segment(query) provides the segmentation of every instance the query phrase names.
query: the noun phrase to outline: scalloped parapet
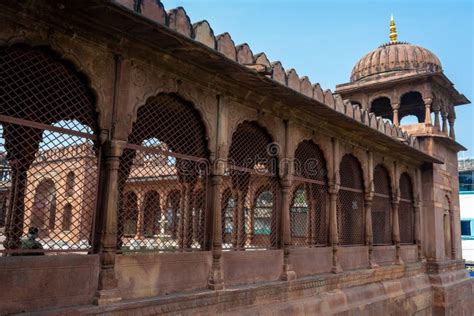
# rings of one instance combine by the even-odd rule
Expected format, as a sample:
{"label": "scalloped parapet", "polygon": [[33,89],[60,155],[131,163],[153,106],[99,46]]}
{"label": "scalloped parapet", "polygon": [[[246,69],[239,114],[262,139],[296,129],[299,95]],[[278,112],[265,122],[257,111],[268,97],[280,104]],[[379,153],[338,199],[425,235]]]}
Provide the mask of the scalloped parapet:
{"label": "scalloped parapet", "polygon": [[342,99],[340,95],[333,94],[331,90],[323,90],[319,83],[313,85],[307,76],[299,77],[296,69],[289,69],[287,72],[280,61],[271,62],[264,52],[254,55],[249,45],[245,43],[236,46],[229,33],[223,33],[216,37],[210,24],[205,20],[193,24],[183,7],[172,8],[167,13],[160,0],[144,0],[139,2],[132,0],[113,0],[117,3],[149,19],[166,26],[179,33],[205,45],[210,48],[216,50],[224,56],[276,81],[282,85],[286,86],[335,110],[378,131],[405,143],[419,150],[419,143],[416,138],[402,131],[400,127],[395,126],[388,121],[376,116],[359,106]]}
{"label": "scalloped parapet", "polygon": [[287,86],[292,89],[298,92],[300,92],[300,80],[297,73],[295,69],[291,69],[287,71]]}
{"label": "scalloped parapet", "polygon": [[287,78],[285,70],[282,65],[280,61],[276,61],[271,64],[272,68],[272,79],[280,83],[281,84],[286,86],[287,84]]}
{"label": "scalloped parapet", "polygon": [[212,29],[209,24],[206,20],[193,24],[193,39],[194,39],[200,42],[213,49],[216,49],[216,41],[213,30]]}
{"label": "scalloped parapet", "polygon": [[217,50],[222,54],[228,58],[234,61],[237,61],[237,55],[234,41],[232,39],[229,33],[226,32],[217,36],[216,40],[217,42]]}
{"label": "scalloped parapet", "polygon": [[190,20],[183,7],[179,7],[174,9],[173,9],[168,12],[168,26],[172,29],[188,37],[191,37],[192,29],[192,28]]}

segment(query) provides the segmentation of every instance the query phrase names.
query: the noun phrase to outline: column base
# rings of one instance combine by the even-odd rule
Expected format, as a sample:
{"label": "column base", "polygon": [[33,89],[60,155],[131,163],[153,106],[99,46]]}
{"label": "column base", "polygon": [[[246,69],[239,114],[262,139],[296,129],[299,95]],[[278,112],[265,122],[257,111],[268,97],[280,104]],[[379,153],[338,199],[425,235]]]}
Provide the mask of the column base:
{"label": "column base", "polygon": [[284,264],[283,268],[283,272],[280,278],[281,280],[286,281],[291,281],[296,279],[296,274],[294,270],[293,272],[291,265],[289,264]]}
{"label": "column base", "polygon": [[[223,280],[221,276],[217,276],[214,274],[216,274],[215,272],[211,272],[211,277],[209,278],[207,288],[211,290],[224,290],[225,288],[225,286]],[[217,272],[217,274],[223,274],[218,272]]]}
{"label": "column base", "polygon": [[335,265],[334,265],[331,270],[332,273],[334,274],[338,274],[343,272],[343,270],[339,264]]}
{"label": "column base", "polygon": [[211,270],[208,281],[207,288],[213,290],[222,290],[226,287],[225,286],[223,278],[223,272],[221,267],[220,262],[214,262],[212,267]]}
{"label": "column base", "polygon": [[122,299],[118,290],[119,289],[109,289],[105,290],[100,290],[96,292],[93,302],[94,305],[99,305],[97,306],[113,304],[122,300]]}
{"label": "column base", "polygon": [[369,268],[374,269],[379,267],[379,265],[375,262],[373,260],[369,260]]}

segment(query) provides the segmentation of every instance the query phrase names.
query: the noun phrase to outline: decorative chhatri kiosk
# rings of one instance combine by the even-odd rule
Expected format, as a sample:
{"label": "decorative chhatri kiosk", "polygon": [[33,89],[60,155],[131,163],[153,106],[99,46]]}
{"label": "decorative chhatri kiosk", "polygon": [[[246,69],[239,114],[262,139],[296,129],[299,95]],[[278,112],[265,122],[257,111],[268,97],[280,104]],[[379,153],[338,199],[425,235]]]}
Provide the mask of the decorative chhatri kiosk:
{"label": "decorative chhatri kiosk", "polygon": [[[467,315],[474,309],[472,285],[461,257],[456,153],[464,148],[454,140],[455,106],[470,103],[444,75],[439,59],[427,49],[397,41],[395,22],[391,22],[390,42],[365,55],[354,67],[350,82],[337,86],[335,94],[298,75],[295,69],[285,70],[280,62],[270,62],[264,53],[254,54],[247,44],[235,45],[228,33],[215,36],[207,21],[192,24],[183,7],[166,11],[158,0],[4,1],[0,4],[0,132],[0,313],[39,312],[54,314],[167,314],[370,314]],[[38,229],[39,250],[24,246],[31,226]],[[418,123],[402,124],[407,116],[413,116]]]}

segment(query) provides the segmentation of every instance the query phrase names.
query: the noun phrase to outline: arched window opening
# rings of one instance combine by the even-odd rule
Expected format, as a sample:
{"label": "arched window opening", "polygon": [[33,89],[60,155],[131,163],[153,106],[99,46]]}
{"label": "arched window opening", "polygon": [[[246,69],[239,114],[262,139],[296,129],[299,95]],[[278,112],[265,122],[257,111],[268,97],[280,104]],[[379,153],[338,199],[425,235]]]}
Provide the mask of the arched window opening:
{"label": "arched window opening", "polygon": [[[123,213],[123,193],[129,189],[144,195],[149,189],[155,191],[157,195],[162,197],[167,196],[164,228],[161,234],[158,215],[153,217],[150,212],[144,214],[149,218],[154,217],[145,224],[146,237],[150,236],[159,237],[157,243],[150,247],[150,240],[140,239],[135,241],[139,247],[132,245],[126,244],[127,240],[119,237],[119,243],[124,243],[125,247],[133,246],[134,250],[139,250],[145,247],[149,249],[164,250],[186,249],[193,250],[203,249],[204,243],[204,197],[207,191],[207,165],[208,153],[206,136],[207,132],[200,114],[191,103],[175,94],[166,94],[162,93],[147,99],[146,103],[137,109],[137,118],[120,161],[119,174],[119,213]],[[118,223],[118,235],[123,238],[124,230],[124,221],[128,220],[122,216]],[[160,213],[157,206],[153,211]]]}
{"label": "arched window opening", "polygon": [[133,237],[137,234],[138,214],[138,198],[136,193],[132,192],[125,193],[124,211],[125,209],[124,232],[125,237]]}
{"label": "arched window opening", "polygon": [[417,119],[417,123],[421,123],[425,121],[425,109],[424,102],[422,96],[419,92],[408,92],[403,95],[400,100],[399,113],[400,120],[405,117],[411,115],[415,116]]}
{"label": "arched window opening", "polygon": [[390,99],[387,97],[380,97],[375,99],[374,99],[371,104],[371,108],[370,112],[374,113],[377,116],[379,116],[385,119],[390,119],[388,120],[393,121],[393,112]]}
{"label": "arched window opening", "polygon": [[292,243],[295,245],[306,245],[309,234],[309,209],[306,197],[306,191],[301,187],[295,190],[293,194],[290,212],[291,230]]}
{"label": "arched window opening", "polygon": [[272,227],[272,216],[274,207],[273,198],[273,193],[269,191],[263,191],[257,197],[253,211],[253,223],[252,227],[253,231],[253,234],[255,238],[260,235],[267,236],[271,235]]}
{"label": "arched window opening", "polygon": [[72,220],[72,205],[69,203],[67,203],[64,207],[63,212],[62,227],[62,231],[65,232],[66,232],[71,230]]}
{"label": "arched window opening", "polygon": [[226,189],[222,196],[222,224],[223,244],[223,248],[232,248],[232,244],[235,243],[234,237],[235,239],[234,221],[236,220],[234,217],[235,213],[236,201],[230,189]]}
{"label": "arched window opening", "polygon": [[[10,187],[16,187],[7,204],[11,225],[4,232],[0,232],[0,238],[9,240],[6,248],[17,249],[29,226],[38,226],[40,230],[39,238],[48,251],[60,251],[73,249],[79,252],[89,252],[91,244],[92,226],[97,192],[99,143],[97,141],[97,117],[94,94],[88,87],[87,79],[75,70],[73,65],[59,58],[57,54],[44,47],[31,48],[26,45],[19,44],[0,48],[0,72],[5,83],[4,92],[0,97],[0,116],[2,140],[0,146],[0,192],[2,191],[3,181],[7,180]],[[63,218],[56,213],[56,201],[66,200],[77,187],[82,191],[78,204],[82,205],[80,220],[80,229],[63,232]],[[72,181],[69,172],[75,175],[76,179]],[[14,166],[7,160],[15,160]],[[17,123],[11,123],[18,118]]]}
{"label": "arched window opening", "polygon": [[374,172],[374,195],[372,207],[372,219],[373,241],[374,245],[385,245],[392,244],[392,227],[391,216],[392,212],[391,201],[391,194],[390,177],[389,173],[385,167],[381,165],[376,165]]}
{"label": "arched window opening", "polygon": [[[326,162],[323,153],[315,143],[309,140],[305,140],[298,145],[295,154],[295,163],[294,192],[298,194],[293,196],[293,203],[303,203],[307,209],[306,213],[295,213],[290,216],[290,223],[293,231],[301,233],[305,232],[304,236],[295,236],[292,239],[292,244],[298,246],[328,245],[328,232],[329,222],[328,211],[327,176]],[[303,211],[305,207],[296,209]]]}
{"label": "arched window opening", "polygon": [[338,193],[337,202],[337,209],[338,231],[339,241],[341,245],[364,245],[364,204],[363,181],[362,169],[358,160],[352,154],[346,154],[342,159],[340,166],[340,177],[341,185]]}
{"label": "arched window opening", "polygon": [[40,236],[44,237],[48,236],[49,232],[48,230],[52,230],[55,228],[56,212],[56,189],[53,180],[49,179],[45,179],[38,184],[35,191],[34,200],[32,208],[32,218],[30,226],[38,228],[40,231]]}
{"label": "arched window opening", "polygon": [[414,225],[413,188],[412,183],[410,176],[407,173],[403,173],[400,177],[399,183],[400,197],[399,207],[399,211],[400,241],[403,244],[415,244]]}
{"label": "arched window opening", "polygon": [[71,197],[69,196],[73,196],[74,192],[75,182],[75,175],[73,171],[72,171],[67,174],[66,183],[66,196]]}
{"label": "arched window opening", "polygon": [[[235,210],[233,226],[234,236],[233,249],[252,248],[273,248],[277,246],[276,226],[277,222],[277,214],[274,210],[279,197],[275,195],[278,186],[277,175],[277,160],[278,148],[272,143],[272,139],[268,133],[256,123],[245,121],[239,125],[233,134],[228,156],[229,162],[229,171],[224,180],[232,185],[232,190],[235,201]],[[265,188],[266,193],[262,192],[260,188]]]}
{"label": "arched window opening", "polygon": [[157,191],[150,191],[145,194],[144,201],[144,224],[143,222],[144,230],[144,237],[151,238],[158,235],[160,231],[161,216],[160,203],[160,197]]}

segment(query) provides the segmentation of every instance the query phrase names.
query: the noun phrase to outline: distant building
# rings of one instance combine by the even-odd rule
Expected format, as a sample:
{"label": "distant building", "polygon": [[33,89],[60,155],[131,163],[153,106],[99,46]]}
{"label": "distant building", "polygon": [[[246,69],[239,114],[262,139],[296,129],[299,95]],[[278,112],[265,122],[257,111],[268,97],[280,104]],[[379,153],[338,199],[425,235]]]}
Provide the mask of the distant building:
{"label": "distant building", "polygon": [[474,262],[474,159],[468,158],[470,159],[459,160],[459,179],[460,201],[461,234],[463,258],[468,262]]}

